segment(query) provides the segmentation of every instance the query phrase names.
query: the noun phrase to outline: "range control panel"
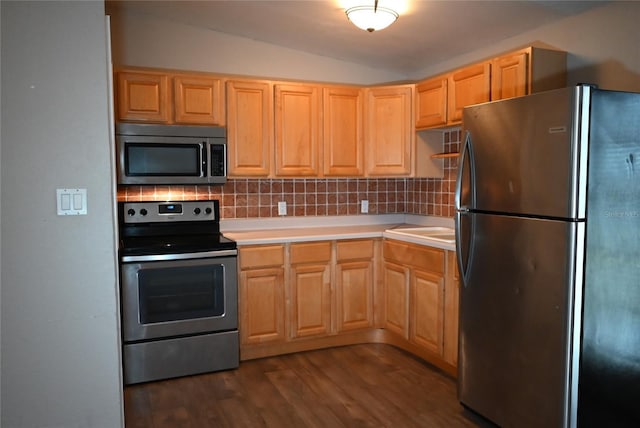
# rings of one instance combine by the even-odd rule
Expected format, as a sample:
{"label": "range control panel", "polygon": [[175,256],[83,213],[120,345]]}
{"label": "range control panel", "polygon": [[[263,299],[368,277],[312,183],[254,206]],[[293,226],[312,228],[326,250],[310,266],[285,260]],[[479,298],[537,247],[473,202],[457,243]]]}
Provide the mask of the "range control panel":
{"label": "range control panel", "polygon": [[124,223],[149,223],[170,222],[179,221],[183,222],[190,221],[219,221],[219,201],[213,200],[211,201],[187,201],[165,202],[134,202],[122,204],[121,218]]}

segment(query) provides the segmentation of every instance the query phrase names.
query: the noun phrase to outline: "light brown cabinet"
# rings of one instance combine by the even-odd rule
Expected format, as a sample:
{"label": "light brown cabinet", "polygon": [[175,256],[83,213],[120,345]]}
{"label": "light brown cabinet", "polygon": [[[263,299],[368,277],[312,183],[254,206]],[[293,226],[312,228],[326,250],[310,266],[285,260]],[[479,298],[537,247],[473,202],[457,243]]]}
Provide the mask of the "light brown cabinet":
{"label": "light brown cabinet", "polygon": [[242,345],[284,342],[286,337],[285,324],[285,293],[284,247],[280,245],[265,245],[267,246],[244,247],[239,249],[239,288],[238,292],[240,341]]}
{"label": "light brown cabinet", "polygon": [[139,122],[220,126],[224,124],[223,80],[219,77],[205,74],[187,73],[174,73],[152,70],[123,69],[116,72],[117,121]]}
{"label": "light brown cabinet", "polygon": [[462,122],[462,112],[464,107],[471,105],[490,101],[491,79],[491,63],[480,63],[456,71],[450,74],[448,88],[448,124],[454,124]]}
{"label": "light brown cabinet", "polygon": [[118,121],[134,121],[168,123],[170,119],[171,105],[170,107],[169,80],[168,75],[160,73],[129,71],[123,70],[116,73],[116,79],[117,100],[116,104]]}
{"label": "light brown cabinet", "polygon": [[417,129],[442,126],[447,125],[447,114],[448,80],[447,76],[439,76],[441,77],[432,78],[421,82],[416,85],[416,98],[415,107],[416,113],[415,117]]}
{"label": "light brown cabinet", "polygon": [[274,138],[273,125],[273,86],[270,82],[233,80],[227,82],[226,98],[227,102],[227,131],[228,153],[228,177],[269,177],[272,173],[272,159]]}
{"label": "light brown cabinet", "polygon": [[291,84],[275,84],[275,175],[283,177],[315,177],[320,176],[320,153],[321,133],[320,110],[321,106],[320,87],[315,85]]}
{"label": "light brown cabinet", "polygon": [[560,88],[566,86],[566,52],[534,47],[530,47],[492,59],[491,100],[497,100],[532,94],[538,92]]}
{"label": "light brown cabinet", "polygon": [[420,348],[440,358],[443,356],[445,308],[445,261],[444,250],[431,247],[390,240],[385,240],[383,245],[385,265],[385,328],[403,337]]}
{"label": "light brown cabinet", "polygon": [[336,246],[336,271],[335,276],[337,333],[373,327],[374,318],[374,268],[373,264],[375,251],[373,240],[359,240],[337,241]]}
{"label": "light brown cabinet", "polygon": [[366,174],[370,176],[409,176],[412,171],[412,161],[414,134],[414,122],[412,113],[413,97],[413,85],[393,85],[395,86],[374,87],[366,89],[365,118],[365,144],[367,155],[367,163]]}
{"label": "light brown cabinet", "polygon": [[312,243],[296,243],[290,245],[290,275],[289,288],[290,292],[289,321],[292,338],[324,335],[328,335],[331,331],[331,242],[316,242]]}
{"label": "light brown cabinet", "polygon": [[324,87],[323,92],[323,173],[326,177],[341,176],[357,177],[364,175],[363,119],[363,102],[362,89],[354,87]]}

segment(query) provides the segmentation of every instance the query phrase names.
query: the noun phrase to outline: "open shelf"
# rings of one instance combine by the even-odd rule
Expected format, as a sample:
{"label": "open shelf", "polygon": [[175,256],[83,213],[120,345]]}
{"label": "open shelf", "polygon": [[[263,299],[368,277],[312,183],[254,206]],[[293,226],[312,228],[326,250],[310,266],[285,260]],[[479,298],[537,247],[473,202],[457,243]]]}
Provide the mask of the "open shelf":
{"label": "open shelf", "polygon": [[455,152],[453,153],[438,153],[431,155],[431,158],[438,159],[445,158],[449,158],[458,157],[459,155],[459,153]]}

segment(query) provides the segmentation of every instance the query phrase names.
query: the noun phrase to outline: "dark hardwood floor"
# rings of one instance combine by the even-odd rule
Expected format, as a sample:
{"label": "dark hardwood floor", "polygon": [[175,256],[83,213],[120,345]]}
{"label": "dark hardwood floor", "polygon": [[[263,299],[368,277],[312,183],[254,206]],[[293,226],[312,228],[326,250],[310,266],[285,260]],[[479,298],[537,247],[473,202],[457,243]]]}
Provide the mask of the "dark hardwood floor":
{"label": "dark hardwood floor", "polygon": [[242,362],[239,369],[125,387],[125,419],[127,428],[230,427],[486,427],[491,426],[476,416],[464,410],[457,401],[455,381],[449,376],[407,353],[389,345],[365,344],[320,350]]}

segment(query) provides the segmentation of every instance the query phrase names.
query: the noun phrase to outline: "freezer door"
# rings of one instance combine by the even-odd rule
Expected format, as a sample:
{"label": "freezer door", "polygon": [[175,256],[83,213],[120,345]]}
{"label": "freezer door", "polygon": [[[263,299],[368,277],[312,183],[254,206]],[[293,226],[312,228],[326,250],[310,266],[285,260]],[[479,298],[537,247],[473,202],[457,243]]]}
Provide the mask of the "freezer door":
{"label": "freezer door", "polygon": [[470,213],[462,219],[473,223],[474,234],[472,254],[461,289],[460,300],[459,396],[460,402],[501,426],[510,427],[558,427],[567,426],[569,403],[569,366],[572,359],[570,327],[571,323],[573,294],[572,282],[575,276],[576,236],[585,223]]}
{"label": "freezer door", "polygon": [[534,95],[472,106],[463,110],[463,134],[466,140],[467,168],[462,167],[460,197],[460,207],[468,209],[489,212],[518,214],[556,218],[584,218],[584,197],[586,186],[586,151],[581,149],[587,146],[588,129],[583,126],[588,117],[588,103],[590,88],[583,86],[539,93]]}
{"label": "freezer door", "polygon": [[579,427],[640,427],[640,407],[638,401],[640,397],[640,94],[598,91],[593,94],[589,175],[586,262],[584,296],[583,343],[579,389]]}

